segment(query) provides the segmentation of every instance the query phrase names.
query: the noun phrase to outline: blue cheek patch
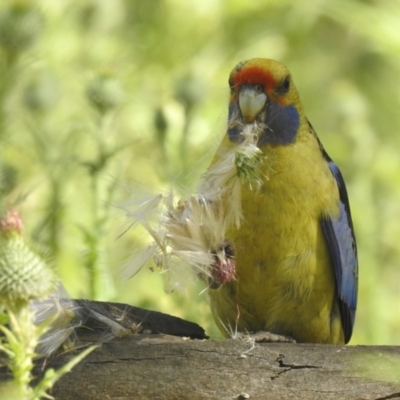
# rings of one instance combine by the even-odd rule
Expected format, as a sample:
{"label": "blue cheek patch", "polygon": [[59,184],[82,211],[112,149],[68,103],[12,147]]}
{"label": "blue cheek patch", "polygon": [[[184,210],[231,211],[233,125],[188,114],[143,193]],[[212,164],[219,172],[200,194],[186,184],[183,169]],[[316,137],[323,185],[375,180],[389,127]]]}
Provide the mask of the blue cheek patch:
{"label": "blue cheek patch", "polygon": [[[258,143],[259,147],[269,144],[274,145],[287,145],[294,142],[300,123],[300,118],[297,110],[293,105],[287,106],[282,106],[274,102],[272,102],[267,105],[262,117],[265,128],[261,134]],[[241,133],[244,123],[242,119],[238,103],[234,102],[229,104],[228,128],[228,132],[229,139],[233,142],[239,142],[241,139]]]}
{"label": "blue cheek patch", "polygon": [[286,106],[282,106],[274,102],[272,102],[267,105],[264,116],[265,131],[261,135],[258,144],[259,147],[267,144],[276,145],[287,145],[294,142],[300,123],[300,118],[297,109],[292,105]]}

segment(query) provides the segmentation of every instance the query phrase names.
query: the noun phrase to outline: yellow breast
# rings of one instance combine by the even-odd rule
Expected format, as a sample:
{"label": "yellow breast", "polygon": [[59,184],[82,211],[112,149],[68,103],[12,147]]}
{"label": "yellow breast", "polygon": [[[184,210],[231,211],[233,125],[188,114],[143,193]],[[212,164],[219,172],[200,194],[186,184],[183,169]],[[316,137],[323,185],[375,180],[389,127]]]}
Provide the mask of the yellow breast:
{"label": "yellow breast", "polygon": [[263,174],[263,184],[258,191],[242,186],[242,206],[244,218],[239,230],[233,227],[227,232],[227,238],[234,244],[237,280],[224,285],[219,290],[210,290],[211,304],[218,327],[229,326],[234,329],[236,324],[239,331],[250,331],[266,330],[274,333],[288,335],[301,342],[344,343],[343,336],[335,292],[335,280],[320,222],[322,215],[337,217],[339,196],[337,186],[327,164],[321,156],[317,140],[307,131],[292,145],[263,148],[266,158]]}

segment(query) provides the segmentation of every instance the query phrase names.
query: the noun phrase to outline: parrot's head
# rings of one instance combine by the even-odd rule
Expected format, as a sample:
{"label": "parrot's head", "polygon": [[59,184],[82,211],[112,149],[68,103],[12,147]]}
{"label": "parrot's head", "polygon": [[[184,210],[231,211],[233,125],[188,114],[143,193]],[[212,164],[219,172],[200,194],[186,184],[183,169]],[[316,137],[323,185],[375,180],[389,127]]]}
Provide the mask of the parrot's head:
{"label": "parrot's head", "polygon": [[268,59],[255,58],[238,64],[232,71],[229,78],[229,84],[231,92],[230,97],[228,128],[228,134],[231,141],[241,141],[240,133],[245,125],[254,124],[259,132],[258,146],[269,145],[286,145],[295,141],[303,113],[301,103],[290,73],[286,66],[276,61]]}

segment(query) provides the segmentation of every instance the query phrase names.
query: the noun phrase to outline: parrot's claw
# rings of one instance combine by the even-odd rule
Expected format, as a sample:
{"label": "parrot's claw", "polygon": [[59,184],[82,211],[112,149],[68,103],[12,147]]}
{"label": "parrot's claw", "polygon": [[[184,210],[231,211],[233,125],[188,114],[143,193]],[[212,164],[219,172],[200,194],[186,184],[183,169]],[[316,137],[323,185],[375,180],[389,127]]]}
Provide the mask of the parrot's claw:
{"label": "parrot's claw", "polygon": [[258,332],[245,333],[243,332],[237,333],[236,338],[243,341],[250,340],[254,340],[255,343],[272,343],[277,342],[296,343],[296,340],[289,336],[275,334],[267,331],[256,331]]}

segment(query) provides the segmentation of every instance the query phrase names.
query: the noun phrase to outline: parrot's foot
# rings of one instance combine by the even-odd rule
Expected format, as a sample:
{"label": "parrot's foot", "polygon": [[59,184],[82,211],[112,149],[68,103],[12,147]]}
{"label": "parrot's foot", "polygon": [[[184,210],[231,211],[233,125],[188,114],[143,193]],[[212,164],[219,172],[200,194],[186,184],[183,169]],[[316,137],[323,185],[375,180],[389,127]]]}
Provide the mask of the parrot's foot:
{"label": "parrot's foot", "polygon": [[236,336],[237,339],[245,341],[252,340],[256,343],[272,343],[277,342],[296,343],[296,340],[295,340],[289,336],[280,335],[276,334],[266,331],[258,331],[256,332],[250,333],[238,332]]}

